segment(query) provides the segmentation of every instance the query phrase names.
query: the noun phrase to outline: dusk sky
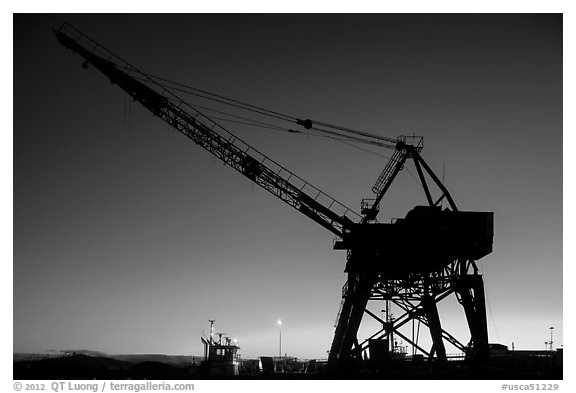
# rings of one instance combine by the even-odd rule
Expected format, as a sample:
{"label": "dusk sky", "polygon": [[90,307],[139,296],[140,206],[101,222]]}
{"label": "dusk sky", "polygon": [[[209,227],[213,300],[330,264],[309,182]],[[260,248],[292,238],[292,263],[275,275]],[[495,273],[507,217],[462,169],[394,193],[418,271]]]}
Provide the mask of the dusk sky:
{"label": "dusk sky", "polygon": [[[111,353],[202,354],[201,333],[210,331],[208,319],[215,319],[216,330],[238,339],[243,357],[278,355],[278,319],[283,319],[282,352],[302,358],[324,358],[331,344],[344,276],[345,252],[331,250],[334,235],[228,167],[138,105],[93,68],[82,69],[82,59],[57,43],[52,30],[66,20],[141,70],[202,89],[301,118],[310,118],[390,137],[415,134],[424,137],[423,157],[445,182],[459,209],[495,212],[494,252],[478,262],[485,280],[489,341],[523,349],[543,349],[553,325],[555,346],[563,345],[562,298],[562,15],[127,15],[15,15],[14,21],[14,181],[13,340],[15,353],[58,349],[87,349]],[[372,196],[371,188],[393,151],[382,149],[368,152],[325,138],[226,124],[232,132],[342,203],[359,212],[361,199]],[[382,202],[379,220],[386,223],[426,200],[408,164]],[[442,326],[464,342],[469,338],[462,309],[453,298],[439,305]]]}

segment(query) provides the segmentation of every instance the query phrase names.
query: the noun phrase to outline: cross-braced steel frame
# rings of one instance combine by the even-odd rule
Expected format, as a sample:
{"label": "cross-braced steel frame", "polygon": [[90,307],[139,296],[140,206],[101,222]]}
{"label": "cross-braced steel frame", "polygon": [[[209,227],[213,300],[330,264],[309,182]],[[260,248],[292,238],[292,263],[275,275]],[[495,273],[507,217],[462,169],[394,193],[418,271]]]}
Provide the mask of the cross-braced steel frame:
{"label": "cross-braced steel frame", "polygon": [[[478,351],[480,341],[487,341],[487,336],[483,337],[484,331],[477,326],[485,319],[485,310],[482,277],[478,274],[478,270],[474,261],[455,261],[440,271],[424,275],[414,275],[408,279],[400,280],[388,279],[380,276],[371,293],[368,301],[386,301],[391,303],[403,312],[392,321],[385,321],[366,308],[364,312],[380,323],[382,327],[370,336],[359,343],[356,351],[363,351],[367,349],[369,341],[373,339],[388,339],[394,334],[400,337],[415,349],[413,353],[420,352],[430,359],[446,360],[445,341],[464,353],[468,353],[472,355],[474,350]],[[471,334],[471,339],[469,343],[463,344],[446,330],[442,328],[436,304],[453,294],[457,296],[459,303],[463,305],[465,310],[470,309],[466,314]],[[418,335],[409,337],[402,333],[399,329],[413,320],[427,327],[430,331],[433,345],[429,351],[418,344]],[[473,348],[473,343],[479,343]]]}
{"label": "cross-braced steel frame", "polygon": [[[328,369],[332,372],[340,372],[345,369],[368,348],[371,339],[388,339],[394,334],[403,339],[413,347],[413,353],[419,352],[431,360],[441,362],[446,361],[445,341],[466,354],[470,358],[479,363],[486,361],[488,357],[488,339],[483,280],[473,259],[457,258],[438,270],[413,272],[402,278],[388,277],[385,272],[379,272],[348,269],[348,279],[343,288],[343,300],[339,311],[334,338],[329,356]],[[380,200],[400,170],[409,158],[413,160],[429,206],[437,206],[445,199],[451,211],[459,212],[451,196],[446,188],[419,154],[420,148],[408,145],[400,145],[401,154],[394,158],[396,167],[388,169],[389,175],[382,184],[382,191],[372,205],[365,210],[364,224],[375,218]],[[465,345],[443,328],[436,304],[454,293],[464,310],[470,332],[470,341]],[[430,349],[423,348],[418,342],[418,338],[408,337],[398,330],[412,321],[428,328],[433,343]],[[393,304],[401,310],[402,314],[392,321],[382,319],[367,308],[368,301],[383,301]],[[363,315],[367,314],[381,324],[381,328],[360,342],[357,335]],[[434,198],[426,178],[425,172],[440,191],[439,197]],[[348,249],[348,266],[352,267],[358,250]]]}

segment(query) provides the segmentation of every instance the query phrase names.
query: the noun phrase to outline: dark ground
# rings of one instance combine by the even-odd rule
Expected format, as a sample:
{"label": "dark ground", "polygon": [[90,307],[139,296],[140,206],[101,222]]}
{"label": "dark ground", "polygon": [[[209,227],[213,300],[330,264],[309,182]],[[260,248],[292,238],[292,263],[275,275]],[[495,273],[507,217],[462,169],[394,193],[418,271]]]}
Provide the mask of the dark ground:
{"label": "dark ground", "polygon": [[[494,359],[489,366],[478,368],[464,362],[450,362],[446,365],[426,362],[393,362],[378,364],[366,362],[357,365],[355,369],[333,376],[327,376],[322,365],[318,366],[314,373],[293,372],[289,373],[276,373],[248,372],[241,370],[240,376],[232,377],[220,377],[212,379],[280,379],[338,379],[403,380],[419,379],[428,380],[498,380],[502,379],[513,380],[563,380],[562,360],[555,356],[550,357],[510,358]],[[63,379],[68,380],[107,379],[111,380],[134,379],[166,380],[211,379],[204,371],[199,362],[192,362],[192,357],[177,357],[161,355],[127,355],[119,356],[122,360],[104,356],[92,356],[84,354],[70,354],[62,356],[40,359],[17,357],[13,364],[13,379],[18,380],[44,380]]]}

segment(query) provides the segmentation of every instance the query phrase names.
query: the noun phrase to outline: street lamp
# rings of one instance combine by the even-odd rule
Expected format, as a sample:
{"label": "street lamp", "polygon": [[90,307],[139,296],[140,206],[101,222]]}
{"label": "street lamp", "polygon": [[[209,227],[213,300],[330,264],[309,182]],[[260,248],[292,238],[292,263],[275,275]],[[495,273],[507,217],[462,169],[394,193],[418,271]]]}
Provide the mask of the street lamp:
{"label": "street lamp", "polygon": [[550,350],[553,351],[553,331],[554,327],[550,327],[549,330],[550,328]]}
{"label": "street lamp", "polygon": [[277,322],[279,326],[279,360],[281,359],[282,347],[282,320],[278,320]]}

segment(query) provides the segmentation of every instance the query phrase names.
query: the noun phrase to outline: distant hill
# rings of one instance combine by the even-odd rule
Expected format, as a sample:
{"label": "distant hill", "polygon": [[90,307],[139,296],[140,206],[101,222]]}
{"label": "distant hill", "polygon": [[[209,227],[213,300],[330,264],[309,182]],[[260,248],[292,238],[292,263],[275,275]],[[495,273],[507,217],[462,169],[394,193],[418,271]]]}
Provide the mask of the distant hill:
{"label": "distant hill", "polygon": [[14,353],[13,356],[13,362],[29,361],[45,359],[50,358],[54,358],[61,357],[64,355],[61,353]]}
{"label": "distant hill", "polygon": [[90,356],[82,354],[76,354],[57,357],[53,357],[35,360],[14,361],[13,367],[14,373],[13,378],[18,379],[123,379],[129,375],[129,371],[135,364],[105,357],[95,356]]}
{"label": "distant hill", "polygon": [[80,349],[76,350],[54,350],[38,353],[13,353],[13,362],[30,361],[55,358],[61,358],[66,356],[81,355],[113,359],[133,363],[152,362],[156,362],[178,367],[188,366],[192,364],[198,364],[203,360],[203,356],[184,355],[150,354],[125,354],[113,355],[91,350]]}
{"label": "distant hill", "polygon": [[66,354],[80,354],[89,356],[100,357],[108,357],[109,355],[103,352],[96,351],[92,350],[82,349],[69,349],[60,351]]}
{"label": "distant hill", "polygon": [[43,352],[35,353],[13,353],[13,362],[21,361],[34,360],[38,360],[52,358],[58,358],[71,355],[78,354],[95,357],[109,357],[106,353],[91,350],[80,349],[76,350],[48,350]]}
{"label": "distant hill", "polygon": [[124,355],[107,355],[108,357],[119,360],[129,362],[135,363],[154,362],[161,363],[172,366],[176,367],[180,367],[189,366],[192,364],[199,364],[203,359],[203,357],[195,356],[174,355],[156,354],[126,354]]}
{"label": "distant hill", "polygon": [[190,373],[196,372],[203,358],[199,356],[169,355],[163,354],[131,354],[111,355],[96,351],[81,349],[71,350],[52,350],[39,353],[13,353],[13,379],[124,379],[128,378],[137,379],[180,379],[188,377]]}

